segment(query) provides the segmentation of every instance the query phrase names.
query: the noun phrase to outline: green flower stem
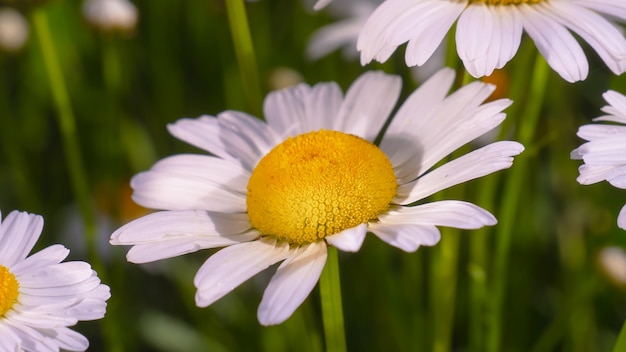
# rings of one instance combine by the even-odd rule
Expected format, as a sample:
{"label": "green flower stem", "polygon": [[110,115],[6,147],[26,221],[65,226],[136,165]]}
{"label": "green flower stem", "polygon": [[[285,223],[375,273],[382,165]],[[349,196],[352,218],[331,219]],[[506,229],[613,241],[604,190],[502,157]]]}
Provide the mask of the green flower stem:
{"label": "green flower stem", "polygon": [[[487,351],[494,352],[501,351],[502,332],[504,327],[503,310],[507,284],[508,266],[513,229],[518,219],[517,214],[523,182],[528,172],[529,156],[527,151],[516,158],[514,165],[508,172],[507,178],[504,187],[501,210],[498,218],[499,222],[497,230],[493,272],[493,288],[490,304],[491,308],[488,325]],[[546,62],[541,56],[537,54],[532,74],[531,83],[526,102],[526,108],[520,115],[512,117],[517,119],[517,136],[516,140],[528,148],[533,141],[543,102],[549,70]]]}
{"label": "green flower stem", "polygon": [[47,16],[43,9],[39,7],[33,11],[32,18],[42,53],[45,67],[49,79],[56,111],[57,121],[59,126],[73,193],[76,198],[85,228],[87,246],[90,262],[99,273],[103,276],[102,266],[97,255],[95,220],[94,210],[90,200],[89,190],[85,171],[81,157],[74,116],[68,93],[58,60],[55,48],[50,31]]}
{"label": "green flower stem", "polygon": [[251,112],[257,116],[262,116],[262,96],[260,87],[259,78],[251,36],[247,17],[244,5],[244,0],[226,0],[226,4],[232,37],[236,55],[243,84],[248,103],[251,108]]}
{"label": "green flower stem", "polygon": [[346,341],[344,327],[344,321],[342,307],[342,300],[338,259],[338,253],[336,248],[332,246],[328,246],[328,253],[327,262],[323,270],[319,281],[324,330],[327,352],[346,352]]}

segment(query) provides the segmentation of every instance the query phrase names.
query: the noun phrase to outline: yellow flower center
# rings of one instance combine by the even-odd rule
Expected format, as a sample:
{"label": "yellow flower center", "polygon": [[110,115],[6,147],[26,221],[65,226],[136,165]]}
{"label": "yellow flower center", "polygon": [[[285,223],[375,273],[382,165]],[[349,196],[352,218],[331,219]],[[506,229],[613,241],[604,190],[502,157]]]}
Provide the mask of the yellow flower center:
{"label": "yellow flower center", "polygon": [[13,274],[4,266],[0,265],[0,317],[4,316],[7,311],[10,310],[16,301],[18,296],[18,290],[19,286],[18,282]]}
{"label": "yellow flower center", "polygon": [[469,0],[469,4],[478,3],[484,3],[488,5],[511,5],[530,4],[534,4],[542,2],[548,0]]}
{"label": "yellow flower center", "polygon": [[247,189],[247,210],[252,225],[265,235],[269,235],[293,244],[309,243],[377,218],[379,214],[387,210],[392,199],[396,195],[397,183],[392,166],[386,155],[375,145],[359,137],[336,131],[322,130],[289,138],[269,152],[256,166],[250,178]]}

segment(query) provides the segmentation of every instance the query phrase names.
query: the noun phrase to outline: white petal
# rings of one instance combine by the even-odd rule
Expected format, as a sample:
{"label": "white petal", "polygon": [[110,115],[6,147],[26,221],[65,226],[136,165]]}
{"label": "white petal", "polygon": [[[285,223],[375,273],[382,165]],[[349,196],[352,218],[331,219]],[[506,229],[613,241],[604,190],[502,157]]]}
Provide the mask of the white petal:
{"label": "white petal", "polygon": [[612,185],[615,187],[622,189],[626,189],[626,165],[622,165],[622,166],[616,168],[607,174],[606,180]]}
{"label": "white petal", "polygon": [[[244,169],[229,161],[207,156],[179,156],[164,159],[154,165],[151,170],[137,174],[131,179],[131,186],[134,190],[133,200],[142,206],[154,209],[176,210],[195,209],[232,213],[245,212],[245,189],[243,185],[246,177]],[[196,164],[182,162],[196,160]]]}
{"label": "white petal", "polygon": [[77,261],[66,262],[48,266],[35,271],[31,271],[25,274],[19,275],[19,281],[20,287],[37,288],[44,288],[52,286],[66,286],[71,285],[85,281],[92,276],[92,271],[91,267],[88,263]]}
{"label": "white petal", "polygon": [[558,1],[551,4],[552,11],[550,13],[557,21],[565,25],[593,47],[612,72],[618,75],[626,71],[626,40],[621,32],[613,25],[601,16],[592,11],[583,8],[578,5],[564,1]]}
{"label": "white petal", "polygon": [[292,87],[269,93],[264,102],[263,110],[268,123],[281,139],[320,129],[333,129],[335,119],[339,110],[343,97],[340,87],[334,82],[325,82],[311,87],[303,83]]}
{"label": "white petal", "polygon": [[489,212],[471,203],[460,201],[449,200],[447,201],[440,201],[409,207],[396,207],[385,214],[379,216],[379,221],[384,224],[414,224],[431,225],[452,227],[462,229],[477,229],[487,225],[490,226],[497,224],[496,218]]}
{"label": "white petal", "polygon": [[400,77],[383,73],[379,71],[369,71],[360,76],[348,89],[336,120],[336,129],[351,134],[358,136],[370,141],[375,139],[396,103],[400,93],[402,83]]}
{"label": "white petal", "polygon": [[47,331],[49,333],[46,334],[49,338],[54,340],[58,343],[60,348],[65,350],[74,351],[85,351],[89,346],[89,342],[86,337],[79,333],[68,328],[62,327],[64,328],[57,328],[53,330]]}
{"label": "white petal", "polygon": [[161,242],[138,244],[133,246],[128,252],[126,256],[128,261],[136,264],[147,263],[195,252],[199,250],[238,244],[239,243],[251,241],[259,237],[259,233],[255,231],[250,231],[242,234],[225,237],[218,237],[214,236],[191,238],[177,238]]}
{"label": "white petal", "polygon": [[246,169],[251,172],[261,158],[265,155],[276,145],[281,142],[279,136],[264,122],[250,115],[236,111],[225,111],[217,115],[220,129],[219,136],[207,136],[207,138],[219,138],[228,152],[239,160]]}
{"label": "white petal", "polygon": [[57,264],[64,260],[69,254],[70,250],[59,244],[55,245],[52,245],[41,250],[23,260],[11,267],[12,272],[16,275],[18,275],[43,268],[50,265]]}
{"label": "white petal", "polygon": [[521,16],[525,30],[533,40],[539,51],[546,60],[552,69],[556,71],[562,78],[569,82],[574,82],[583,80],[587,77],[588,71],[588,62],[582,49],[570,32],[562,25],[558,23],[544,14],[547,11],[542,4],[530,5],[522,4],[515,7],[521,11]]}
{"label": "white petal", "polygon": [[0,264],[9,267],[26,258],[28,254],[32,249],[40,235],[43,227],[43,219],[41,216],[24,212],[12,211],[0,224]]}
{"label": "white petal", "polygon": [[315,4],[313,8],[316,11],[318,11],[322,9],[332,2],[334,0],[318,0]]}
{"label": "white petal", "polygon": [[626,206],[623,206],[619,213],[617,222],[619,227],[625,230],[626,230]]}
{"label": "white petal", "polygon": [[600,13],[603,13],[610,16],[614,16],[626,21],[626,3],[620,1],[610,0],[576,0],[576,4],[580,5],[593,10]]}
{"label": "white petal", "polygon": [[115,245],[125,245],[134,244],[127,256],[128,260],[135,263],[144,263],[177,256],[197,251],[201,249],[227,246],[243,242],[251,241],[259,236],[258,232],[251,230],[251,225],[246,214],[229,214],[190,210],[188,211],[169,211],[150,214],[125,225],[113,233],[111,237],[111,243]]}
{"label": "white petal", "polygon": [[153,213],[135,220],[121,227],[111,235],[111,243],[115,245],[126,245],[159,242],[175,239],[207,237],[225,237],[236,235],[248,231],[252,227],[246,214],[229,214],[209,212],[197,210],[185,210],[181,211],[166,211]]}
{"label": "white petal", "polygon": [[407,120],[403,129],[386,132],[380,147],[387,153],[397,151],[397,155],[391,154],[391,159],[400,185],[414,180],[447,155],[463,145],[495,128],[504,120],[505,116],[501,111],[511,104],[511,100],[499,100],[481,105],[484,100],[493,92],[493,86],[478,82],[474,82],[455,92],[440,103],[425,112],[413,115],[411,120]]}
{"label": "white petal", "polygon": [[577,133],[578,136],[588,141],[600,140],[608,138],[613,138],[619,136],[626,137],[626,126],[617,125],[611,124],[588,124],[580,127]]}
{"label": "white petal", "polygon": [[346,52],[351,53],[347,56],[351,58],[355,58],[359,55],[356,49],[356,39],[364,23],[365,18],[352,18],[346,20],[340,21],[323,27],[314,32],[310,38],[306,50],[307,57],[312,60],[317,60],[342,47],[346,47]]}
{"label": "white petal", "polygon": [[213,255],[202,265],[195,276],[194,283],[197,289],[196,297],[196,304],[200,307],[206,307],[225,295],[256,274],[274,264],[286,258],[292,253],[287,243],[277,243],[273,240],[262,239],[255,241],[243,243],[224,248]]}
{"label": "white petal", "polygon": [[270,325],[280,324],[292,315],[310,293],[318,281],[322,271],[326,262],[327,254],[326,245],[322,240],[299,248],[293,251],[287,259],[281,264],[272,278],[264,293],[262,301],[258,309],[258,318],[260,323],[265,326]]}
{"label": "white petal", "polygon": [[395,44],[389,43],[391,32],[388,33],[390,27],[403,15],[410,13],[411,9],[416,6],[421,6],[413,0],[387,0],[382,3],[370,16],[366,21],[357,40],[357,50],[361,51],[361,64],[365,65],[375,58],[382,59],[381,52],[386,52],[389,56],[402,42]]}
{"label": "white petal", "polygon": [[436,226],[431,225],[409,224],[377,223],[370,225],[370,231],[385,242],[391,245],[407,252],[415,252],[421,245],[432,246],[438,243],[441,236],[439,231]]}
{"label": "white petal", "polygon": [[421,25],[423,26],[418,35],[414,36],[408,43],[405,54],[405,60],[408,66],[421,66],[429,59],[444,39],[447,33],[466,6],[466,2],[462,1],[445,1],[437,11],[425,18]]}
{"label": "white petal", "polygon": [[491,144],[467,154],[447,163],[412,182],[398,187],[398,194],[393,201],[402,204],[409,204],[424,198],[448,187],[490,174],[490,173],[510,167],[513,161],[513,156],[517,155],[524,150],[523,146],[516,142],[502,141]]}
{"label": "white petal", "polygon": [[522,23],[516,11],[511,11],[511,6],[488,6],[482,3],[476,3],[467,7],[458,20],[456,34],[457,51],[469,73],[475,77],[480,77],[490,75],[494,69],[503,67],[515,54],[520,44],[522,32]]}
{"label": "white petal", "polygon": [[366,235],[367,231],[367,224],[361,224],[355,227],[347,229],[339,233],[326,237],[326,241],[330,244],[345,252],[357,252],[361,247]]}

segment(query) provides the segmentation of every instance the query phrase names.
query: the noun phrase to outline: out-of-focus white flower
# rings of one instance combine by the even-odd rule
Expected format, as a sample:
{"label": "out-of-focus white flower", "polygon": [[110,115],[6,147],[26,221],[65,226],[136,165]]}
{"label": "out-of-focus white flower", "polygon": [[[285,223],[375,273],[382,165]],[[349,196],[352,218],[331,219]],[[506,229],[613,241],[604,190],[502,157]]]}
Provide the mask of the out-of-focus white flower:
{"label": "out-of-focus white flower", "polygon": [[[338,21],[320,28],[311,35],[306,50],[307,57],[312,60],[317,60],[337,50],[341,49],[346,60],[356,60],[359,55],[357,48],[357,39],[367,19],[374,11],[383,0],[334,0],[327,9]],[[431,60],[428,60],[424,65],[411,69],[412,75],[416,82],[424,82],[432,75],[444,66],[445,56],[445,45],[443,42],[433,54]]]}
{"label": "out-of-focus white flower", "polygon": [[598,260],[601,268],[605,273],[609,279],[620,286],[626,287],[626,252],[621,247],[606,247],[601,250],[598,256]]}
{"label": "out-of-focus white flower", "polygon": [[483,103],[493,92],[493,86],[476,81],[448,95],[454,81],[454,70],[444,68],[422,85],[399,108],[378,146],[372,144],[400,97],[401,81],[399,77],[377,72],[368,72],[359,77],[344,94],[336,83],[304,84],[271,93],[264,101],[265,122],[241,112],[227,111],[214,116],[180,120],[169,126],[170,132],[180,139],[205,150],[213,155],[175,155],[159,161],[148,171],[138,174],[132,180],[133,200],[152,209],[164,209],[128,223],[111,235],[113,245],[133,245],[126,257],[131,262],[144,263],[177,256],[207,248],[225,247],[207,259],[195,276],[196,304],[202,307],[210,305],[256,274],[281,261],[265,292],[258,311],[258,319],[264,325],[279,324],[288,318],[306,298],[317,283],[326,261],[328,245],[351,253],[359,250],[368,231],[391,245],[408,252],[437,244],[441,236],[437,226],[473,229],[496,224],[495,216],[471,203],[454,200],[424,202],[425,198],[446,188],[510,167],[514,158],[525,148],[517,142],[499,141],[480,148],[435,168],[441,160],[460,147],[499,125],[506,117],[502,111],[512,103],[507,99]]}
{"label": "out-of-focus white flower", "polygon": [[322,27],[312,34],[307,47],[306,52],[307,56],[312,60],[316,60],[342,47],[344,56],[349,59],[354,59],[358,58],[358,52],[356,48],[357,38],[367,19],[383,0],[337,0],[328,7],[328,11],[335,17],[340,19],[338,21],[329,25]]}
{"label": "out-of-focus white flower", "polygon": [[86,0],[83,5],[83,14],[86,20],[93,26],[103,31],[107,31],[111,32],[115,31],[126,32],[134,30],[138,19],[138,15],[137,10],[134,4],[127,0]]}
{"label": "out-of-focus white flower", "polygon": [[13,210],[0,224],[0,351],[29,351],[33,352],[66,350],[73,351],[85,351],[90,344],[84,336],[68,328],[79,321],[100,319],[105,315],[106,302],[110,297],[110,291],[108,286],[101,284],[96,272],[87,263],[80,261],[62,262],[70,254],[68,249],[61,245],[52,245],[28,256],[42,232],[43,220],[41,216]]}
{"label": "out-of-focus white flower", "polygon": [[270,72],[268,79],[269,86],[271,90],[277,90],[287,88],[298,84],[303,82],[303,76],[297,71],[291,68],[287,67],[277,67]]}
{"label": "out-of-focus white flower", "polygon": [[[590,124],[579,127],[577,135],[587,141],[571,153],[572,159],[582,159],[585,163],[579,167],[579,176],[576,180],[581,184],[586,185],[595,183],[605,180],[617,188],[626,189],[626,96],[611,90],[604,93],[603,97],[610,104],[601,109],[607,114],[594,119],[594,121],[603,121],[614,122],[614,124]],[[620,228],[626,229],[626,205],[619,212],[617,223]]]}
{"label": "out-of-focus white flower", "polygon": [[626,0],[600,0],[387,0],[382,3],[368,19],[359,37],[357,46],[361,53],[361,64],[366,64],[373,60],[384,62],[394,53],[397,47],[407,42],[405,61],[408,66],[421,66],[427,61],[456,22],[455,40],[458,54],[470,74],[475,77],[489,76],[494,69],[500,69],[513,58],[519,48],[523,31],[528,34],[552,69],[569,82],[584,80],[588,74],[588,62],[581,46],[571,32],[576,34],[593,48],[612,72],[620,74],[626,71],[626,40],[621,29],[613,23],[614,18],[626,21]]}
{"label": "out-of-focus white flower", "polygon": [[25,18],[17,10],[6,7],[4,8],[0,8],[0,51],[11,52],[17,52],[24,46],[29,36],[29,25]]}

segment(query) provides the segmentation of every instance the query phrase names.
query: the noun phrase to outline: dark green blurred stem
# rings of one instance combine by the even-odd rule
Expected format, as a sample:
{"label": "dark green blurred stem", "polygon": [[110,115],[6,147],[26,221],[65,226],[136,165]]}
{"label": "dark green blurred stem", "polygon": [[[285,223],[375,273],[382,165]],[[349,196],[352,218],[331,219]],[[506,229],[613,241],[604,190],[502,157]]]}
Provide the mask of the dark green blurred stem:
{"label": "dark green blurred stem", "polygon": [[262,116],[262,97],[257,66],[249,26],[244,4],[244,0],[226,0],[226,4],[231,32],[232,37],[239,68],[247,100],[252,113],[260,117]]}
{"label": "dark green blurred stem", "polygon": [[[6,156],[12,177],[12,184],[14,184],[18,202],[20,209],[35,212],[41,212],[41,205],[40,200],[35,192],[28,168],[26,164],[28,158],[23,154],[22,142],[12,119],[10,105],[8,102],[8,92],[5,85],[0,85],[0,140],[2,151]],[[0,63],[3,70],[10,70],[9,63],[3,60]]]}
{"label": "dark green blurred stem", "polygon": [[[523,187],[524,178],[530,175],[528,153],[523,153],[515,159],[513,167],[507,172],[503,193],[501,209],[498,219],[493,273],[493,281],[487,337],[487,351],[492,352],[502,351],[501,344],[504,325],[503,312],[504,301],[506,294],[508,267],[513,228],[517,221],[517,214],[519,207],[521,191]],[[520,115],[511,117],[517,119],[517,135],[516,140],[521,143],[528,149],[533,141],[536,128],[541,113],[549,70],[547,65],[542,56],[537,55],[533,69],[530,88],[525,108]]]}
{"label": "dark green blurred stem", "polygon": [[617,341],[613,349],[613,352],[619,352],[626,351],[626,321],[625,321],[617,340]]}
{"label": "dark green blurred stem", "polygon": [[41,7],[34,10],[32,14],[33,25],[41,48],[45,67],[50,84],[56,111],[57,121],[60,131],[71,184],[72,190],[77,201],[84,224],[89,260],[102,277],[102,266],[97,253],[95,218],[94,210],[91,201],[85,170],[80,153],[81,149],[78,141],[74,116],[64,79],[58,60],[51,34],[46,13]]}
{"label": "dark green blurred stem", "polygon": [[321,275],[319,283],[326,347],[326,352],[341,352],[346,351],[346,342],[344,329],[344,321],[342,307],[342,300],[337,248],[328,245],[328,255],[327,262]]}

